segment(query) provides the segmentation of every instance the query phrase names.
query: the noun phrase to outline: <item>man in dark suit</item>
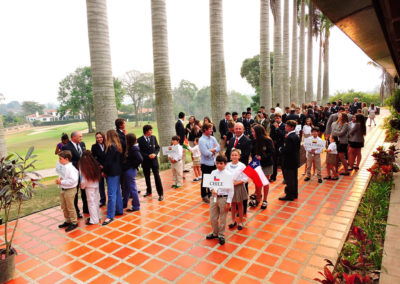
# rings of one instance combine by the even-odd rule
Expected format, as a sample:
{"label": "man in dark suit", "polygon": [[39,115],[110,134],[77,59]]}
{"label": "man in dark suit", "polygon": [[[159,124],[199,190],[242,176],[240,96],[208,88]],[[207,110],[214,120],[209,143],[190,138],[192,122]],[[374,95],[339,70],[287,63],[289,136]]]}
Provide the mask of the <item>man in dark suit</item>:
{"label": "man in dark suit", "polygon": [[274,147],[275,149],[273,158],[274,162],[273,167],[273,173],[270,178],[271,183],[272,182],[276,180],[277,172],[278,167],[280,163],[280,155],[279,151],[276,150],[283,146],[283,144],[285,135],[285,123],[282,123],[282,118],[280,114],[276,113],[274,117],[274,121],[271,125],[270,136],[274,143]]}
{"label": "man in dark suit", "polygon": [[152,195],[152,192],[150,176],[150,170],[152,170],[154,176],[156,187],[157,192],[159,196],[158,200],[161,201],[163,200],[163,188],[161,180],[159,173],[159,165],[157,156],[159,152],[160,148],[157,141],[156,137],[152,135],[152,125],[143,125],[143,134],[138,140],[140,151],[143,157],[143,161],[142,166],[147,188],[146,189],[146,194],[143,196],[146,197]]}
{"label": "man in dark suit", "polygon": [[[176,135],[180,137],[180,139],[179,143],[181,146],[185,142],[186,132],[184,125],[185,114],[182,112],[181,111],[178,115],[178,119],[179,118],[175,125],[175,127]],[[185,170],[186,151],[185,147],[184,149],[183,147],[182,160],[182,168],[183,172],[189,172],[189,170]]]}
{"label": "man in dark suit", "polygon": [[226,112],[225,114],[225,118],[220,121],[219,126],[219,130],[221,137],[220,144],[220,148],[222,152],[223,152],[228,141],[227,140],[227,135],[229,131],[228,126],[228,124],[231,118],[231,114],[230,112]]}
{"label": "man in dark suit", "polygon": [[239,122],[243,123],[243,122],[246,118],[247,112],[242,112],[242,116],[239,118],[238,118],[236,122]]}
{"label": "man in dark suit", "polygon": [[288,117],[290,114],[290,109],[289,107],[285,107],[285,112],[282,116],[282,122],[285,123],[286,123],[287,120],[289,120]]}
{"label": "man in dark suit", "polygon": [[300,123],[300,119],[299,114],[298,116],[295,112],[295,109],[291,109],[289,115],[287,115],[286,120],[286,121],[289,120],[293,120],[297,122],[298,124]]}
{"label": "man in dark suit", "polygon": [[358,109],[361,109],[361,102],[358,102],[358,98],[354,98],[354,101],[350,108],[350,110],[351,114],[355,115],[356,114]]}
{"label": "man in dark suit", "polygon": [[[244,135],[244,128],[243,124],[239,122],[234,125],[234,128],[235,136],[230,139],[228,144],[227,147],[226,154],[228,161],[231,161],[230,156],[231,152],[233,148],[240,149],[241,151],[240,162],[241,162],[247,166],[249,162],[249,157],[251,152],[252,144],[251,140]],[[248,212],[247,211],[247,200],[243,200],[244,213]],[[248,182],[244,185],[246,186],[246,190],[248,191]]]}
{"label": "man in dark suit", "polygon": [[284,178],[286,182],[285,192],[285,196],[279,198],[279,200],[288,201],[292,201],[298,197],[298,172],[299,162],[300,142],[300,138],[296,135],[295,130],[297,124],[298,123],[292,120],[288,120],[286,123],[286,132],[288,133],[284,141],[283,146],[279,148],[282,155],[282,165]]}
{"label": "man in dark suit", "polygon": [[[71,162],[78,170],[78,163],[82,154],[86,149],[85,144],[82,140],[82,133],[79,131],[75,131],[71,133],[71,139],[68,143],[63,146],[62,150],[67,150],[71,152],[72,156]],[[83,206],[83,213],[89,214],[87,200],[85,190],[81,190],[81,195]],[[82,218],[78,205],[78,194],[80,186],[78,182],[77,191],[74,201],[75,208],[77,215],[78,218]]]}
{"label": "man in dark suit", "polygon": [[251,113],[249,112],[247,112],[246,117],[246,119],[242,121],[244,128],[244,135],[251,139],[252,139],[251,125],[255,122],[254,121],[251,117]]}

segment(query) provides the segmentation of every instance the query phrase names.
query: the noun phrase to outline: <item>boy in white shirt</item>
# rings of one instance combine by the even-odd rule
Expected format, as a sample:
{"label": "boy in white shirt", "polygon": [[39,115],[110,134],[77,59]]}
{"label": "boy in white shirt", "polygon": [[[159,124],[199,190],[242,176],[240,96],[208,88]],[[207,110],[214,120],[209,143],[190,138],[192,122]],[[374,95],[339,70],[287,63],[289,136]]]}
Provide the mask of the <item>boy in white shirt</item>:
{"label": "boy in white shirt", "polygon": [[71,162],[72,156],[71,152],[66,150],[58,153],[59,159],[59,163],[64,166],[64,177],[56,179],[56,184],[61,185],[62,189],[60,196],[61,207],[63,211],[65,219],[64,223],[58,226],[60,228],[66,228],[65,231],[68,232],[78,227],[77,215],[75,209],[74,203],[74,199],[76,194],[76,188],[78,184],[79,178],[79,171],[75,168]]}
{"label": "boy in white shirt", "polygon": [[174,183],[171,188],[181,188],[183,184],[183,174],[182,159],[183,149],[181,145],[179,144],[180,138],[179,136],[173,136],[172,139],[172,150],[170,154],[168,154],[168,157],[171,163],[174,182]]}
{"label": "boy in white shirt", "polygon": [[[205,239],[219,239],[219,244],[221,245],[225,244],[225,239],[224,235],[226,224],[227,213],[230,207],[234,193],[234,189],[233,185],[229,188],[211,188],[212,195],[210,205],[210,219],[213,231],[213,232],[207,235]],[[227,162],[227,158],[221,154],[216,157],[216,165],[217,169],[211,172],[211,175],[217,179],[220,176],[230,176],[233,181],[233,176],[229,171],[225,169]]]}
{"label": "boy in white shirt", "polygon": [[[313,164],[313,162],[315,163],[315,167],[317,171],[318,181],[320,183],[322,183],[321,164],[320,153],[322,153],[324,149],[320,148],[315,148],[310,145],[307,142],[307,146],[305,143],[305,149],[307,152],[307,176],[304,181],[309,181],[311,178],[311,168]],[[312,142],[312,144],[319,144],[323,141],[318,135],[319,129],[316,127],[314,127],[311,132],[311,137],[305,139]]]}

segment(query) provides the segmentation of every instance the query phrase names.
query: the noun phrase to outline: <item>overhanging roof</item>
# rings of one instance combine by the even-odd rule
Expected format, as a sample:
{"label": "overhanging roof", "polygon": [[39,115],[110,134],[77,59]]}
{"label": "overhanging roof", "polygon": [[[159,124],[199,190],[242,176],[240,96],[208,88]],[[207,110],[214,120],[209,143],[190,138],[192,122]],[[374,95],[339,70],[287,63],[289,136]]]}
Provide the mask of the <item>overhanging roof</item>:
{"label": "overhanging roof", "polygon": [[394,77],[400,73],[400,0],[312,0],[319,9],[374,61],[381,65]]}

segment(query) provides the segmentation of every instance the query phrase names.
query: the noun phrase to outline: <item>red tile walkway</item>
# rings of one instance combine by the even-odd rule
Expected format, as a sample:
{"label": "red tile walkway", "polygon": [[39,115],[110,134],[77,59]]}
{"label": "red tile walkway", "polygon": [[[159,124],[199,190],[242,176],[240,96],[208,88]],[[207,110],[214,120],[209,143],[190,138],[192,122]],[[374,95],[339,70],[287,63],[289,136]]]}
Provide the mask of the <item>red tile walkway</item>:
{"label": "red tile walkway", "polygon": [[[233,282],[248,283],[310,283],[324,264],[324,257],[335,261],[350,227],[361,197],[370,177],[366,170],[373,162],[370,155],[375,148],[383,143],[384,132],[379,126],[368,129],[367,141],[363,151],[363,159],[360,171],[353,171],[350,177],[343,177],[338,181],[329,181],[318,185],[316,177],[309,182],[303,182],[303,167],[299,171],[299,199],[294,202],[282,202],[276,199],[283,191],[282,179],[280,175],[270,191],[268,210],[249,209],[244,231],[227,230],[227,243],[221,247],[215,240],[205,240],[205,234],[210,232],[208,205],[201,202],[199,195],[199,182],[190,182],[192,175],[186,174],[187,180],[183,189],[166,191],[164,202],[158,202],[155,196],[151,199],[141,197],[141,211],[125,214],[107,226],[85,226],[82,219],[77,229],[67,234],[56,226],[64,221],[60,208],[56,207],[21,219],[15,242],[18,251],[16,271],[16,278],[10,283],[78,283],[227,283]],[[163,184],[167,189],[172,182],[170,170],[162,173]],[[376,120],[382,125],[382,115]],[[0,234],[3,234],[4,227],[0,227]],[[140,188],[145,188],[141,179]]]}

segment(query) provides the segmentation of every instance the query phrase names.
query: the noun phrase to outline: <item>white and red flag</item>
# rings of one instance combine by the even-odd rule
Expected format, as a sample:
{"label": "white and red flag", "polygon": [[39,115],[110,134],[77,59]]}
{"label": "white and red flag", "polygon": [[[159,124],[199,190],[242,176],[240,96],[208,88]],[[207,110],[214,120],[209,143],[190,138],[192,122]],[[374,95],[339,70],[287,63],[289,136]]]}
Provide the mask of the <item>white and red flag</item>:
{"label": "white and red flag", "polygon": [[261,187],[269,184],[269,182],[267,178],[263,172],[259,161],[255,156],[253,159],[247,166],[243,171],[250,179],[252,179],[256,187]]}

